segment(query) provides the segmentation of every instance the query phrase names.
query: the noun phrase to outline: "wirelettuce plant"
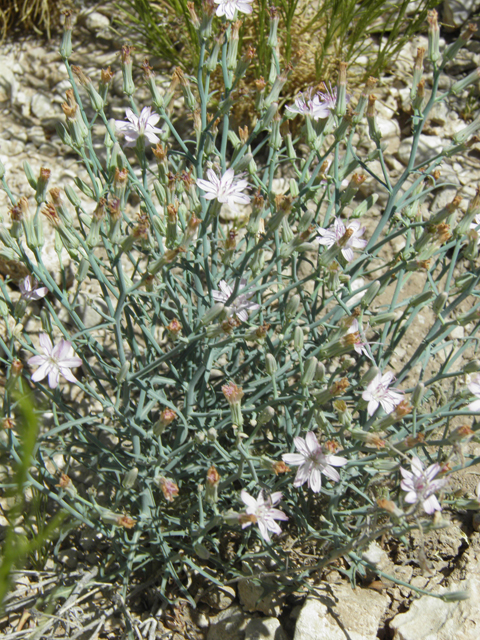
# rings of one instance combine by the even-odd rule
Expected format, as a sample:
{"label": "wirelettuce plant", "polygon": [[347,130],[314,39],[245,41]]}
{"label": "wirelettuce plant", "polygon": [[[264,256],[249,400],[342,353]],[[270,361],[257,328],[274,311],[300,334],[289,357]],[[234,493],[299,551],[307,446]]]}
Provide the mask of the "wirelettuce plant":
{"label": "wirelettuce plant", "polygon": [[[192,10],[192,22],[202,47],[195,80],[176,70],[170,88],[160,89],[147,62],[143,65],[153,107],[136,104],[130,50],[124,47],[122,61],[127,121],[109,121],[107,99],[112,72],[104,71],[98,91],[80,69],[70,66],[72,25],[68,14],[61,51],[72,85],[63,108],[67,122],[58,129],[65,144],[77,153],[90,179],[49,188],[47,168],[36,178],[26,164],[26,178],[35,191],[36,213],[29,212],[27,199],[11,191],[3,168],[0,181],[12,204],[10,224],[0,227],[3,257],[21,262],[30,272],[16,297],[8,279],[0,283],[7,338],[0,342],[7,375],[1,448],[15,462],[21,445],[15,427],[18,397],[34,386],[43,422],[26,486],[44,493],[78,523],[102,533],[110,541],[103,572],[117,571],[126,588],[133,571],[148,566],[164,598],[174,597],[176,587],[189,599],[188,574],[197,573],[217,585],[252,574],[262,581],[274,576],[287,590],[340,557],[351,580],[369,564],[361,553],[376,539],[444,526],[442,506],[480,509],[479,502],[449,494],[448,474],[476,462],[463,445],[476,435],[478,424],[465,425],[467,417],[479,411],[480,363],[471,359],[480,321],[478,249],[479,193],[460,214],[461,197],[435,211],[431,199],[444,185],[438,168],[444,158],[466,151],[479,122],[464,128],[449,145],[426,161],[415,161],[422,128],[434,104],[460,92],[478,76],[468,76],[443,94],[438,91],[439,76],[472,34],[472,27],[441,54],[436,13],[429,14],[429,59],[432,71],[432,90],[426,92],[422,48],[418,52],[411,91],[413,141],[408,165],[395,182],[390,176],[375,115],[374,79],[370,79],[358,99],[347,95],[347,66],[341,63],[336,90],[301,96],[289,109],[279,110],[277,99],[287,76],[273,54],[271,83],[257,88],[255,126],[232,131],[229,115],[236,88],[256,52],[238,51],[232,22],[211,12],[198,17]],[[76,269],[73,285],[64,271],[49,273],[42,261],[44,216],[54,225],[56,252],[66,249]],[[172,124],[169,110],[180,87],[196,139],[184,139]],[[424,318],[423,335],[401,369],[392,366],[392,355],[410,336],[421,311]],[[85,324],[78,303],[87,284],[96,294],[91,304],[99,322]],[[220,67],[224,82],[224,93],[211,109],[210,77]],[[40,304],[41,335],[23,329],[22,318]],[[92,130],[102,122],[106,147],[102,158],[94,150]],[[308,546],[318,558],[301,564],[293,553]],[[396,255],[385,251],[389,241],[402,236],[406,244]],[[211,41],[212,21],[223,20],[225,37]],[[375,192],[366,198],[360,188],[368,173],[375,181]],[[302,135],[294,138],[289,130],[289,119],[303,118]],[[411,275],[417,275],[417,292],[402,296]],[[379,194],[386,195],[380,218],[373,216]],[[465,336],[449,340],[452,330],[463,326]],[[276,48],[274,28],[268,46]]]}

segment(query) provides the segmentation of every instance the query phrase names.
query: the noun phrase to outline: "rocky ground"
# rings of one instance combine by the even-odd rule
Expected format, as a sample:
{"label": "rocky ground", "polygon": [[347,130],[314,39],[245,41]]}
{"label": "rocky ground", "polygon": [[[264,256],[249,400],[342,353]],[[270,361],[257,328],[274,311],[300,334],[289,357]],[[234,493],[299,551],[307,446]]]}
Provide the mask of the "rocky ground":
{"label": "rocky ground", "polygon": [[[342,573],[350,568],[346,559],[321,576],[312,576],[308,598],[303,593],[264,595],[264,586],[247,579],[220,590],[208,590],[194,611],[180,598],[176,607],[164,607],[151,586],[133,592],[125,603],[118,594],[115,585],[107,586],[96,579],[103,541],[84,529],[67,538],[54,558],[46,559],[41,570],[17,571],[15,588],[7,599],[5,614],[0,623],[5,638],[112,638],[239,640],[373,640],[378,637],[384,640],[476,640],[480,635],[480,534],[470,514],[443,511],[443,527],[428,535],[412,534],[406,545],[385,540],[371,546],[366,554],[373,570],[353,589]],[[4,42],[0,49],[0,158],[8,172],[10,186],[17,195],[32,195],[22,166],[27,159],[37,175],[41,166],[52,170],[51,185],[66,186],[78,175],[77,158],[66,151],[55,131],[55,124],[63,119],[60,106],[70,85],[58,52],[58,39],[50,43],[29,39]],[[388,163],[393,175],[401,173],[408,158],[410,135],[409,80],[417,47],[427,43],[421,36],[404,48],[395,64],[378,87],[379,126],[389,149]],[[120,39],[111,31],[110,11],[101,4],[81,16],[74,38],[76,44],[72,60],[96,81],[100,69],[110,65],[118,71]],[[464,127],[469,116],[477,116],[478,84],[472,91],[436,108],[425,128],[420,147],[420,160],[429,158],[450,141],[454,133]],[[480,145],[475,145],[465,156],[445,161],[441,168],[442,174],[453,186],[438,193],[435,208],[442,206],[459,190],[466,206],[480,182]],[[480,65],[480,40],[474,40],[460,54],[443,81],[442,90]],[[448,2],[444,13],[458,26],[468,20],[477,8],[473,2]],[[460,491],[473,497],[480,472],[473,467],[451,480]],[[469,591],[468,600],[449,602],[413,592],[407,585],[439,593],[446,591]],[[124,118],[121,74],[117,73],[113,87],[112,117]],[[5,194],[0,192],[0,216],[6,217],[8,203]],[[12,266],[0,260],[0,273],[11,275]],[[400,361],[406,359],[413,345],[396,354]],[[390,250],[395,253],[402,248],[401,239]],[[480,456],[480,446],[472,445],[472,453]],[[363,193],[371,191],[371,183],[367,179]],[[379,212],[383,204],[381,196],[377,204]],[[395,576],[395,584],[385,576]]]}

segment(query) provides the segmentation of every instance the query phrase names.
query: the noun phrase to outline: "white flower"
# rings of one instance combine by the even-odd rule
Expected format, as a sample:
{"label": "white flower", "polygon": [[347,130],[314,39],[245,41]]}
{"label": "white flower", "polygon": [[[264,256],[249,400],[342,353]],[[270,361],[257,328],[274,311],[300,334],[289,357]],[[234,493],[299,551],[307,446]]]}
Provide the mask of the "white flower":
{"label": "white flower", "polygon": [[243,529],[249,526],[253,523],[257,524],[260,534],[265,541],[270,542],[269,530],[276,534],[281,534],[281,528],[274,520],[281,520],[285,521],[289,519],[283,512],[273,507],[279,503],[282,497],[282,493],[278,492],[272,493],[266,500],[262,491],[260,491],[257,500],[243,489],[240,495],[242,500],[246,506],[245,514],[239,516]]}
{"label": "white flower", "polygon": [[246,14],[251,14],[253,10],[251,6],[250,6],[253,0],[214,0],[215,4],[219,5],[216,10],[216,15],[220,17],[225,15],[228,20],[233,20],[235,15],[236,10]]}
{"label": "white flower", "polygon": [[26,301],[38,300],[46,296],[49,291],[47,287],[38,287],[38,281],[32,276],[30,275],[25,277],[24,281],[19,284],[21,294],[21,298]]}
{"label": "white flower", "polygon": [[[246,289],[247,282],[245,279],[241,279],[237,296],[227,308],[231,315],[236,315],[241,321],[246,322],[248,319],[248,313],[260,308],[259,304],[250,301],[249,299],[253,294],[241,293]],[[226,303],[232,294],[234,287],[227,284],[225,280],[221,280],[219,284],[220,290],[212,290],[212,296],[215,301],[223,303]]]}
{"label": "white flower", "polygon": [[241,192],[248,187],[248,182],[244,179],[235,179],[234,169],[228,169],[220,179],[212,169],[207,169],[208,180],[201,179],[197,179],[196,184],[206,193],[202,197],[208,200],[216,199],[219,203],[227,203],[231,208],[235,210],[237,204],[248,204],[251,197]]}
{"label": "white flower", "polygon": [[301,486],[306,482],[313,492],[320,492],[321,488],[321,473],[337,483],[340,479],[339,473],[332,467],[345,465],[348,461],[346,458],[324,453],[322,448],[313,432],[307,432],[305,439],[298,437],[294,438],[294,443],[299,453],[283,454],[281,459],[289,465],[299,466],[294,483],[295,488]]}
{"label": "white flower", "polygon": [[467,407],[468,410],[474,412],[480,412],[480,373],[477,373],[472,379],[467,386],[467,387],[478,399],[470,403]]}
{"label": "white flower", "polygon": [[82,361],[74,352],[71,343],[63,339],[54,347],[48,335],[43,333],[39,339],[44,355],[37,355],[32,357],[28,360],[28,364],[39,367],[31,376],[32,381],[38,382],[48,376],[48,383],[51,389],[58,387],[59,375],[61,374],[70,382],[76,383],[77,380],[70,370],[81,365]]}
{"label": "white flower", "polygon": [[390,414],[394,409],[403,399],[403,391],[387,389],[394,379],[393,373],[388,372],[383,375],[378,373],[362,394],[362,398],[368,402],[368,415],[372,416],[380,404],[386,413]]}
{"label": "white flower", "polygon": [[114,121],[117,132],[123,134],[126,142],[125,147],[134,147],[139,137],[145,137],[150,144],[157,144],[160,140],[156,134],[162,133],[162,129],[155,127],[160,118],[158,114],[152,112],[152,107],[144,107],[141,112],[138,118],[130,108],[126,108],[126,116],[129,122],[118,120]]}
{"label": "white flower", "polygon": [[[341,242],[342,247],[341,251],[343,256],[349,263],[354,259],[353,248],[358,249],[364,249],[368,242],[360,237],[365,233],[365,227],[361,227],[359,220],[353,220],[346,225],[338,218],[335,218],[333,228],[326,229],[318,228],[320,235],[317,239],[320,244],[325,245],[329,248],[335,244]],[[342,241],[347,231],[350,235],[347,239]]]}
{"label": "white flower", "polygon": [[420,501],[423,503],[423,508],[426,513],[431,515],[436,511],[440,511],[441,507],[434,493],[440,489],[446,484],[447,480],[443,479],[434,480],[433,478],[439,473],[441,469],[440,465],[436,463],[430,466],[425,471],[422,461],[417,457],[413,455],[411,463],[411,473],[400,466],[400,471],[403,477],[401,484],[401,488],[406,492],[405,501],[410,504],[414,504]]}

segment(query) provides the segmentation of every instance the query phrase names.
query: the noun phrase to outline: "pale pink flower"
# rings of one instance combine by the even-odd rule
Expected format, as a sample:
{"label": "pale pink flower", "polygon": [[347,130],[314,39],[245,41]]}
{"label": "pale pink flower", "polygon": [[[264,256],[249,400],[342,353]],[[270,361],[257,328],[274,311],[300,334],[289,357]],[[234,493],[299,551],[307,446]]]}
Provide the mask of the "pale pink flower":
{"label": "pale pink flower", "polygon": [[28,360],[28,364],[39,367],[31,376],[32,381],[38,382],[48,376],[48,383],[51,389],[58,387],[59,375],[61,374],[70,382],[76,383],[77,380],[70,369],[78,367],[82,364],[82,360],[76,355],[70,342],[63,339],[54,347],[47,333],[41,333],[39,340],[45,355],[37,355],[32,357]]}
{"label": "pale pink flower", "polygon": [[405,501],[410,504],[414,504],[418,502],[422,502],[424,511],[430,515],[437,511],[441,511],[441,507],[434,493],[440,489],[446,484],[447,480],[443,479],[434,480],[434,477],[440,472],[441,468],[438,463],[431,465],[425,470],[422,462],[418,457],[413,456],[411,462],[411,473],[400,466],[400,471],[403,477],[401,484],[402,490],[406,491]]}
{"label": "pale pink flower", "polygon": [[251,6],[252,0],[214,0],[215,4],[219,5],[216,10],[216,15],[220,17],[225,15],[228,20],[233,20],[235,16],[235,11],[237,10],[240,12],[247,14],[251,14],[253,10]]}
{"label": "pale pink flower", "polygon": [[[307,94],[299,93],[295,101],[294,105],[285,107],[291,112],[309,116],[315,120],[324,119],[328,117],[331,112],[335,110],[337,99],[337,88],[325,87],[325,91],[317,91],[314,95],[311,89]],[[351,97],[347,96],[347,104]]]}
{"label": "pale pink flower", "polygon": [[129,108],[126,109],[126,117],[129,122],[121,120],[116,120],[115,125],[116,131],[123,134],[126,142],[125,147],[133,147],[137,144],[137,140],[141,137],[145,138],[151,146],[161,141],[156,134],[162,133],[162,129],[155,127],[161,117],[156,113],[152,113],[152,107],[144,107],[139,117]]}
{"label": "pale pink flower", "polygon": [[344,243],[341,250],[343,256],[347,262],[351,262],[354,258],[353,249],[364,249],[368,242],[360,237],[365,233],[365,227],[361,227],[359,221],[355,219],[351,221],[345,226],[343,222],[338,218],[334,218],[334,225],[328,229],[318,228],[320,235],[317,239],[319,243],[329,248],[340,241],[344,237],[347,230],[351,230],[351,235]]}
{"label": "pale pink flower", "polygon": [[[260,305],[249,300],[253,294],[244,293],[247,283],[246,279],[240,279],[240,286],[237,293],[237,297],[233,301],[226,309],[230,315],[236,315],[241,321],[246,322],[248,319],[248,313],[255,310],[259,309]],[[212,298],[217,302],[226,303],[232,294],[234,289],[234,287],[227,284],[225,280],[221,280],[219,284],[220,290],[212,290]]]}
{"label": "pale pink flower", "polygon": [[296,448],[300,453],[283,454],[282,459],[286,464],[294,466],[299,466],[294,483],[295,488],[301,486],[307,481],[309,487],[314,492],[320,492],[321,488],[321,473],[336,483],[340,480],[339,474],[334,467],[344,465],[349,461],[345,458],[324,452],[314,433],[310,431],[306,435],[305,439],[298,437],[294,438],[294,443]]}
{"label": "pale pink flower", "polygon": [[232,209],[236,209],[236,204],[249,204],[250,196],[241,192],[248,187],[248,182],[244,179],[235,179],[234,169],[228,169],[220,179],[212,169],[207,169],[208,180],[201,179],[197,179],[196,183],[205,193],[202,197],[208,200],[216,199],[218,202],[228,204]]}
{"label": "pale pink flower", "polygon": [[388,372],[383,375],[378,373],[362,394],[362,398],[368,402],[368,415],[372,416],[380,404],[386,413],[390,414],[394,409],[403,399],[403,392],[399,390],[393,390],[388,388],[391,383],[394,379],[394,373]]}
{"label": "pale pink flower", "polygon": [[246,506],[245,514],[239,514],[239,519],[242,525],[242,530],[254,523],[259,527],[260,534],[265,541],[270,542],[269,530],[276,534],[281,534],[281,528],[274,520],[288,521],[288,517],[280,510],[273,507],[278,504],[282,498],[282,492],[276,492],[273,493],[265,499],[263,491],[260,491],[257,500],[243,489],[240,495],[242,500]]}
{"label": "pale pink flower", "polygon": [[468,410],[475,413],[480,412],[480,373],[477,373],[471,380],[467,386],[467,388],[478,398],[470,403],[467,407]]}
{"label": "pale pink flower", "polygon": [[355,334],[354,350],[360,355],[364,355],[373,360],[366,347],[369,345],[365,337],[363,330],[360,330],[358,321],[355,317],[352,321],[350,326],[345,335]]}
{"label": "pale pink flower", "polygon": [[38,287],[38,282],[33,276],[29,275],[19,284],[21,294],[21,298],[26,301],[38,300],[46,296],[49,291],[47,287]]}

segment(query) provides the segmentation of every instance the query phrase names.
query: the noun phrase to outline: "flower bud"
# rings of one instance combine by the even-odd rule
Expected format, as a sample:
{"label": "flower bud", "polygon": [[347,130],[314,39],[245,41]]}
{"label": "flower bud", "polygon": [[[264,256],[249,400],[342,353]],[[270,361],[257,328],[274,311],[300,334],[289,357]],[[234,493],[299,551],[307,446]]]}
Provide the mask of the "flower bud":
{"label": "flower bud", "polygon": [[224,304],[219,302],[214,304],[211,308],[207,310],[201,318],[201,322],[203,326],[210,324],[219,316],[224,312],[225,306]]}
{"label": "flower bud", "polygon": [[266,424],[272,420],[275,416],[275,410],[270,406],[265,406],[267,407],[263,408],[257,417],[257,426],[262,426]]}
{"label": "flower bud", "polygon": [[267,374],[271,376],[274,376],[277,370],[277,363],[275,358],[272,354],[268,353],[266,356],[265,361],[265,365]]}
{"label": "flower bud", "polygon": [[419,382],[414,389],[412,396],[412,404],[415,408],[419,407],[422,401],[424,395],[425,389],[425,387],[423,383]]}
{"label": "flower bud", "polygon": [[232,382],[222,386],[222,391],[230,407],[231,411],[232,423],[240,428],[243,424],[243,417],[241,409],[241,401],[244,395],[243,389]]}
{"label": "flower bud", "polygon": [[302,350],[304,345],[304,333],[302,327],[298,326],[296,326],[294,332],[294,348],[299,354]]}
{"label": "flower bud", "polygon": [[439,294],[432,304],[432,308],[433,312],[437,315],[439,315],[443,309],[448,299],[448,294],[444,292],[440,294]]}
{"label": "flower bud", "polygon": [[298,310],[300,303],[301,299],[298,294],[294,294],[288,301],[285,310],[285,315],[288,320],[291,320],[296,314]]}
{"label": "flower bud", "polygon": [[123,90],[126,95],[131,96],[135,93],[135,85],[133,81],[132,70],[133,64],[131,56],[132,50],[133,52],[133,47],[126,45],[122,46],[121,61],[122,70],[123,78]]}
{"label": "flower bud", "polygon": [[60,55],[64,60],[68,60],[72,53],[72,12],[68,10],[63,11],[64,28],[62,37],[62,41],[60,47]]}
{"label": "flower bud", "polygon": [[207,470],[205,499],[209,502],[215,504],[218,500],[218,488],[221,477],[214,465],[213,465]]}
{"label": "flower bud", "polygon": [[361,305],[365,310],[369,306],[374,299],[378,293],[381,286],[381,284],[378,280],[374,280],[370,285],[363,296],[361,301]]}
{"label": "flower bud", "polygon": [[431,62],[435,64],[438,59],[440,58],[439,43],[440,32],[438,22],[438,12],[434,9],[427,12],[428,30],[428,57]]}
{"label": "flower bud", "polygon": [[138,468],[134,467],[134,468],[130,469],[125,475],[122,482],[122,486],[126,489],[130,489],[134,487],[135,486],[138,475]]}
{"label": "flower bud", "polygon": [[432,298],[434,294],[433,291],[429,290],[422,293],[416,296],[415,296],[410,300],[409,307],[414,308],[425,304]]}
{"label": "flower bud", "polygon": [[467,374],[474,373],[480,371],[480,360],[476,360],[469,361],[463,368],[463,372]]}
{"label": "flower bud", "polygon": [[316,357],[312,356],[306,360],[303,373],[300,382],[301,386],[306,387],[310,386],[314,380],[317,369],[318,361]]}
{"label": "flower bud", "polygon": [[399,317],[399,312],[388,312],[386,313],[378,314],[374,316],[370,316],[370,324],[372,327],[377,325],[384,324],[390,322],[396,321]]}
{"label": "flower bud", "polygon": [[166,478],[162,476],[154,478],[154,483],[161,489],[163,494],[165,498],[168,502],[173,502],[178,495],[179,491],[178,485],[172,480]]}

